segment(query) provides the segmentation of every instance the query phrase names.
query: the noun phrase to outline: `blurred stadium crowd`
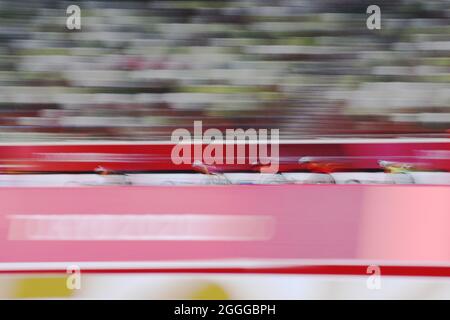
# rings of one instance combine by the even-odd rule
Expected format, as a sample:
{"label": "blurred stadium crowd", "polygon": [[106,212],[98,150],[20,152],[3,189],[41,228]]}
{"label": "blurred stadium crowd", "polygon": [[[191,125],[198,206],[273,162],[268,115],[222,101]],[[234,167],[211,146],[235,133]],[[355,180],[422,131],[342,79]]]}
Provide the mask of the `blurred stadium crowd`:
{"label": "blurred stadium crowd", "polygon": [[[338,136],[448,136],[450,125],[450,0],[401,0],[377,1],[382,13],[381,30],[368,30],[366,26],[366,9],[373,1],[347,0],[132,1],[22,1],[0,0],[0,142],[90,139],[167,140],[174,128],[191,128],[194,120],[202,120],[205,127],[226,128],[279,128],[284,139]],[[67,30],[66,25],[66,7],[75,3],[81,7],[81,30]]]}

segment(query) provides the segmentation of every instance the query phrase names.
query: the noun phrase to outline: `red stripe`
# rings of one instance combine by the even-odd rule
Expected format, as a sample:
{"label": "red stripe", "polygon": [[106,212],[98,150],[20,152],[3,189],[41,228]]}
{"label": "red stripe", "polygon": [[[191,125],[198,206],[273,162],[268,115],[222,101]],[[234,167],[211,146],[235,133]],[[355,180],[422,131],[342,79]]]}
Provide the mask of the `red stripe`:
{"label": "red stripe", "polygon": [[[371,273],[367,271],[369,266],[355,265],[329,265],[325,266],[303,266],[281,267],[249,268],[240,268],[236,267],[230,268],[144,268],[122,269],[82,269],[81,273],[100,274],[108,274],[115,273],[119,274],[126,273],[188,273],[197,274],[201,273],[234,274],[278,274],[301,275],[353,275],[366,276]],[[426,266],[380,266],[381,275],[386,276],[412,276],[435,277],[450,277],[450,267]],[[45,269],[41,270],[0,270],[0,274],[51,273],[67,273],[64,269]]]}

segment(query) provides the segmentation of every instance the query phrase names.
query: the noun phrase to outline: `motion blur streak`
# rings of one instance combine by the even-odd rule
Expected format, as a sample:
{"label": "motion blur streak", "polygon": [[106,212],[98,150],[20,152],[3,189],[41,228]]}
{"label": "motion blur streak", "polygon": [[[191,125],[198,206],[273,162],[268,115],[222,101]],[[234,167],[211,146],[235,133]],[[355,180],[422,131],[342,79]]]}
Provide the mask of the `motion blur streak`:
{"label": "motion blur streak", "polygon": [[90,215],[13,215],[8,217],[10,221],[9,240],[72,240],[98,241],[103,240],[135,240],[194,241],[254,241],[270,239],[273,222],[270,216],[217,215],[167,214],[163,215],[155,213],[150,215],[106,215],[102,214]]}
{"label": "motion blur streak", "polygon": [[[229,298],[233,299],[302,298],[450,298],[450,0],[121,0],[0,0],[0,298]],[[197,123],[202,123],[202,133],[255,132],[264,129],[279,133],[277,174],[268,174],[262,157],[251,159],[252,138],[247,138],[245,157],[224,147],[225,164],[207,162],[222,150],[212,152],[212,140],[190,145],[194,160],[178,164],[171,160],[172,134],[181,128],[190,137]],[[70,266],[81,267],[82,289],[69,292],[61,273],[65,275]],[[383,285],[372,290],[367,279],[373,276]],[[260,268],[275,263],[280,270]]]}

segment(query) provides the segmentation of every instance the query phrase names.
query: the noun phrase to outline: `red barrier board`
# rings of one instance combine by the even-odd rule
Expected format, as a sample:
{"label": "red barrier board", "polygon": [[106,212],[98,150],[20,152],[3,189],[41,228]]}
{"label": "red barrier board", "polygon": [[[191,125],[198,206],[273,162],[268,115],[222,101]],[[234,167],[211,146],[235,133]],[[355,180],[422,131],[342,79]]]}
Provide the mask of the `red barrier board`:
{"label": "red barrier board", "polygon": [[[192,164],[174,164],[170,157],[175,144],[168,142],[152,142],[147,143],[129,142],[94,142],[92,143],[77,143],[7,144],[0,145],[0,172],[91,172],[100,167],[113,171],[180,171],[193,170]],[[287,171],[309,169],[299,165],[299,159],[306,157],[314,161],[326,163],[336,163],[339,170],[366,170],[381,169],[378,161],[382,160],[398,162],[413,163],[425,170],[450,170],[450,139],[352,139],[344,140],[313,140],[281,141],[279,145],[279,171]],[[259,169],[248,161],[244,164],[238,164],[235,160],[233,164],[216,165],[223,171],[254,171]],[[191,146],[193,155],[195,146]],[[248,155],[248,145],[245,153]],[[228,157],[225,149],[224,156]],[[236,149],[235,156],[239,155]]]}

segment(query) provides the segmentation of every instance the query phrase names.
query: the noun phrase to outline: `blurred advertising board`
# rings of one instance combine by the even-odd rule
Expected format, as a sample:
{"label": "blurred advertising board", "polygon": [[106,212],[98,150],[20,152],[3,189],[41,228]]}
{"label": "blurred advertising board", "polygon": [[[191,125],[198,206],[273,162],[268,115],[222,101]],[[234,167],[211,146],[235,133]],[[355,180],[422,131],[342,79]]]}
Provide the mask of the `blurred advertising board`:
{"label": "blurred advertising board", "polygon": [[137,187],[132,186],[51,188],[0,188],[0,269],[6,270],[43,268],[65,270],[68,264],[75,263],[86,269],[120,269],[209,268],[225,267],[238,268],[294,266],[303,263],[324,265],[361,264],[435,266],[446,268],[450,267],[450,234],[447,229],[450,224],[450,187],[441,186],[359,185],[220,185],[216,186],[159,186]]}
{"label": "blurred advertising board", "polygon": [[[102,168],[111,171],[131,172],[154,171],[193,171],[193,164],[174,164],[171,160],[171,154],[175,144],[170,142],[119,142],[94,142],[34,143],[6,143],[0,144],[0,173],[41,172],[92,172]],[[414,164],[424,169],[450,171],[450,139],[441,138],[439,139],[369,139],[281,140],[277,146],[279,150],[279,168],[281,172],[302,169],[309,170],[309,168],[301,165],[298,160],[307,158],[314,162],[326,163],[330,166],[330,170],[367,170],[380,169],[379,160]],[[235,171],[242,170],[249,171],[260,170],[254,164],[247,162],[243,165],[234,160],[232,164],[215,165],[222,171]],[[248,156],[250,141],[245,146],[245,151]],[[191,144],[192,158],[195,152],[194,144]],[[239,154],[236,145],[233,157]],[[229,157],[224,147],[224,156]],[[203,144],[203,151],[207,145]]]}

